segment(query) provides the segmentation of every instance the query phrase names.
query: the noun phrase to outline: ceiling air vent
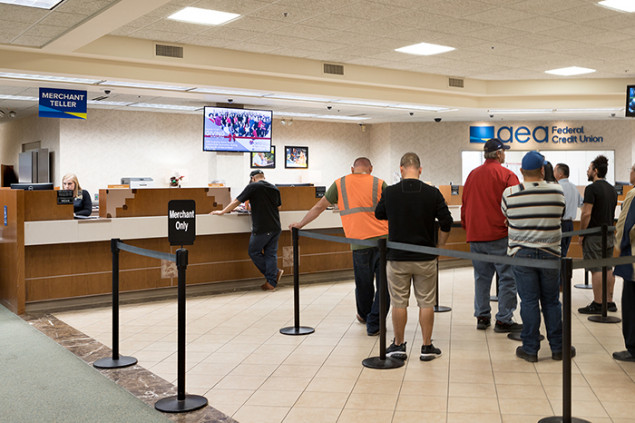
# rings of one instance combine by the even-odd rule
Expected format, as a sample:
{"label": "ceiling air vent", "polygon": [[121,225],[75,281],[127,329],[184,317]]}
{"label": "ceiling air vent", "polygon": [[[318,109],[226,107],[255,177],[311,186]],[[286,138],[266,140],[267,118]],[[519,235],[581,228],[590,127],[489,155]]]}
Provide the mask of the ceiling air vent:
{"label": "ceiling air vent", "polygon": [[183,58],[183,47],[177,46],[166,45],[156,44],[155,47],[155,55],[158,56],[166,57]]}
{"label": "ceiling air vent", "polygon": [[459,78],[454,78],[450,77],[449,80],[449,87],[455,87],[464,88],[464,80]]}
{"label": "ceiling air vent", "polygon": [[325,74],[340,75],[344,75],[344,66],[335,64],[324,63],[324,67],[323,70]]}

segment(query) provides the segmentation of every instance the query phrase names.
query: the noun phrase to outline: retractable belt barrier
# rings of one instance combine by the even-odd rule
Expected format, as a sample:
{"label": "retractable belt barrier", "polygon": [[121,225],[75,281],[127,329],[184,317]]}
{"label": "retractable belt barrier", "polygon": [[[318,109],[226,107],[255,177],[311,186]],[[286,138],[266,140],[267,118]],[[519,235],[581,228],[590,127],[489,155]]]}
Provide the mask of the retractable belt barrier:
{"label": "retractable belt barrier", "polygon": [[173,254],[146,249],[125,244],[119,239],[111,239],[112,263],[112,308],[113,312],[112,339],[112,348],[113,354],[112,358],[105,358],[95,361],[94,366],[98,368],[117,368],[126,367],[137,363],[137,358],[119,356],[119,254],[120,250],[143,256],[175,262],[178,270],[178,296],[177,305],[178,309],[177,379],[177,395],[172,397],[164,398],[155,403],[155,408],[163,412],[176,413],[191,411],[204,407],[208,403],[205,397],[185,393],[186,326],[185,291],[186,281],[185,276],[188,263],[188,249],[180,248]]}
{"label": "retractable belt barrier", "polygon": [[[384,239],[374,240],[363,240],[306,231],[293,228],[295,240],[299,236],[332,242],[359,245],[370,247],[378,247],[380,251],[381,279],[378,283],[380,292],[380,310],[384,310],[382,302],[383,286],[387,283],[385,274],[386,258],[385,249],[389,248],[438,256],[443,256],[495,263],[500,263],[512,265],[545,269],[560,269],[563,288],[563,416],[541,418],[540,423],[555,422],[563,422],[567,423],[576,422],[582,423],[587,421],[571,416],[571,289],[572,269],[577,268],[588,268],[603,267],[603,314],[605,318],[606,302],[606,268],[614,265],[635,263],[635,257],[606,258],[593,260],[576,260],[558,257],[554,260],[522,259],[513,257],[472,253],[389,241]],[[366,367],[385,369],[397,367],[401,365],[385,355],[386,349],[386,332],[385,325],[386,313],[382,312],[380,316],[380,356],[366,359],[363,363]],[[562,233],[562,237],[569,237],[580,235],[600,234],[603,239],[603,246],[607,246],[607,233],[616,229],[605,225],[600,227]],[[299,273],[298,265],[294,265],[294,273],[297,281]],[[300,306],[296,304],[296,317]],[[294,244],[294,250],[297,249],[297,240]],[[299,281],[294,288],[299,290]]]}

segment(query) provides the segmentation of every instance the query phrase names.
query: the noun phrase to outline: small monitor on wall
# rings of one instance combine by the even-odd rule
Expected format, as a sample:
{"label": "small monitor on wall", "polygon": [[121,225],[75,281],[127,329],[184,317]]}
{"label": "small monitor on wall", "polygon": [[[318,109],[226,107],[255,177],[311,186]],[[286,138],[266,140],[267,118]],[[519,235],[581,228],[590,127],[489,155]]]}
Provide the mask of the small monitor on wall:
{"label": "small monitor on wall", "polygon": [[627,88],[626,97],[626,101],[625,116],[628,117],[635,117],[635,85],[628,85]]}
{"label": "small monitor on wall", "polygon": [[267,153],[271,152],[272,127],[273,111],[229,108],[205,106],[204,110],[203,151],[218,152],[262,152]]}
{"label": "small monitor on wall", "polygon": [[11,183],[11,189],[30,190],[28,191],[41,190],[54,190],[54,183],[29,183],[25,182],[23,183]]}

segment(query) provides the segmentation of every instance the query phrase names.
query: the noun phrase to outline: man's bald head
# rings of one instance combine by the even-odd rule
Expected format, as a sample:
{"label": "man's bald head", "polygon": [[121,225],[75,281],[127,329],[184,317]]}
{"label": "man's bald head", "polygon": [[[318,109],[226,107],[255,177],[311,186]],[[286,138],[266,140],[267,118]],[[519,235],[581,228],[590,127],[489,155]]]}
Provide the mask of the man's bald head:
{"label": "man's bald head", "polygon": [[372,171],[372,165],[371,161],[367,158],[365,157],[358,157],[354,162],[352,167],[351,169],[352,173],[365,173],[370,174]]}

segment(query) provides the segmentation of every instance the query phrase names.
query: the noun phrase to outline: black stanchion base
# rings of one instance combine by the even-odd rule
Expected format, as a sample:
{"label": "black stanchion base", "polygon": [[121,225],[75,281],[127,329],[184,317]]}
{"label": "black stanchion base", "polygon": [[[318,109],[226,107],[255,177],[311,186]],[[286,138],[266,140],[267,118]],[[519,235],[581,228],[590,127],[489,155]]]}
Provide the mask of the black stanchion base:
{"label": "black stanchion base", "polygon": [[[510,332],[507,336],[508,339],[517,341],[521,341],[521,332],[519,331],[513,331],[515,332]],[[545,339],[546,338],[542,335],[539,335],[539,340],[541,341]]]}
{"label": "black stanchion base", "polygon": [[405,360],[401,360],[390,358],[392,357],[387,357],[383,360],[379,357],[370,357],[362,361],[363,366],[374,369],[390,369],[399,368],[405,365]]}
{"label": "black stanchion base", "polygon": [[177,413],[193,411],[201,408],[207,405],[208,401],[205,397],[196,395],[185,395],[184,400],[178,400],[177,396],[170,397],[159,400],[155,404],[155,408],[160,411],[168,413]]}
{"label": "black stanchion base", "polygon": [[444,312],[448,312],[452,310],[452,308],[451,307],[443,306],[434,306],[434,312],[440,312],[438,313]]}
{"label": "black stanchion base", "polygon": [[580,289],[592,289],[592,285],[588,284],[575,284],[574,287]]}
{"label": "black stanchion base", "polygon": [[621,322],[621,319],[613,316],[608,316],[604,317],[600,315],[594,315],[588,317],[588,320],[593,322],[602,323],[617,323]]}
{"label": "black stanchion base", "polygon": [[297,327],[293,326],[291,327],[287,327],[280,329],[280,333],[287,335],[306,335],[315,332],[315,329],[311,327],[300,326],[296,328]]}
{"label": "black stanchion base", "polygon": [[[565,421],[563,416],[554,416],[550,417],[546,417],[539,420],[538,423],[558,423],[563,422]],[[582,419],[574,417],[571,417],[570,422],[573,423],[590,423],[589,421]]]}
{"label": "black stanchion base", "polygon": [[137,364],[138,360],[136,358],[127,356],[120,356],[119,359],[114,359],[111,357],[103,358],[96,361],[93,364],[94,367],[104,369],[110,369],[127,367],[132,365]]}
{"label": "black stanchion base", "polygon": [[498,301],[498,297],[496,296],[490,296],[490,301],[492,302],[496,302]]}

